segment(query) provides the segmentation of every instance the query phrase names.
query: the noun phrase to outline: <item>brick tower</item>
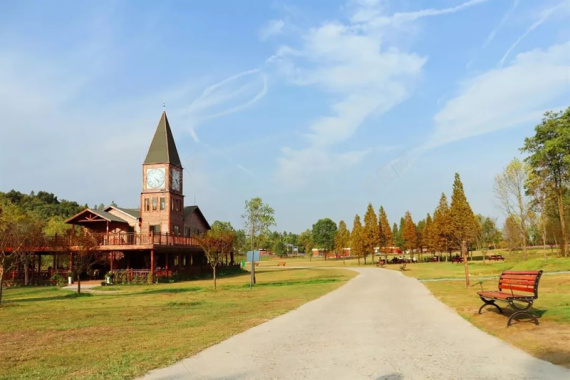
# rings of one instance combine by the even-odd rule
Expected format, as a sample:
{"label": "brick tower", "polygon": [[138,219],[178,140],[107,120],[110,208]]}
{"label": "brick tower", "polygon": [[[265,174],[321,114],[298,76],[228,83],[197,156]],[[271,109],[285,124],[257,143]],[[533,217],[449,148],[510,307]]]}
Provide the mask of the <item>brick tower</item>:
{"label": "brick tower", "polygon": [[166,233],[178,235],[182,235],[184,230],[183,170],[166,114],[163,111],[143,166],[143,179],[141,197],[141,232],[155,231],[153,233]]}

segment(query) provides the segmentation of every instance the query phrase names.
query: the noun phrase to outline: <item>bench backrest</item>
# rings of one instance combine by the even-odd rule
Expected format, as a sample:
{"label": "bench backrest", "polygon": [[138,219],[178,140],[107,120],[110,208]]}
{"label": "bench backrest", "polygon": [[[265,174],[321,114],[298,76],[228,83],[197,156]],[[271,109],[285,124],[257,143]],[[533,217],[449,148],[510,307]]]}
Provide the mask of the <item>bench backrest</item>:
{"label": "bench backrest", "polygon": [[504,271],[501,275],[499,282],[499,291],[503,291],[520,293],[521,292],[532,293],[534,294],[533,298],[538,298],[538,286],[543,270],[537,271]]}

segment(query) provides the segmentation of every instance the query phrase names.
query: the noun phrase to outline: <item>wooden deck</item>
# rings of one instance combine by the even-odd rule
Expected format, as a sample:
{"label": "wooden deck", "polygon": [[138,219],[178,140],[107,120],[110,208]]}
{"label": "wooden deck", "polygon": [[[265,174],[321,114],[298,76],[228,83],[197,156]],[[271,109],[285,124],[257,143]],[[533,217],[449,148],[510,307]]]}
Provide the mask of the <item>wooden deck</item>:
{"label": "wooden deck", "polygon": [[[162,250],[186,248],[197,250],[202,250],[193,237],[178,236],[173,234],[162,234],[146,233],[123,232],[119,233],[98,233],[92,234],[98,243],[97,251],[123,251],[146,250]],[[44,244],[32,247],[25,247],[30,252],[60,252],[65,249],[74,251],[78,250],[78,246],[69,246],[69,242],[65,236],[53,235],[55,236],[46,236]],[[9,247],[6,251],[10,251]]]}

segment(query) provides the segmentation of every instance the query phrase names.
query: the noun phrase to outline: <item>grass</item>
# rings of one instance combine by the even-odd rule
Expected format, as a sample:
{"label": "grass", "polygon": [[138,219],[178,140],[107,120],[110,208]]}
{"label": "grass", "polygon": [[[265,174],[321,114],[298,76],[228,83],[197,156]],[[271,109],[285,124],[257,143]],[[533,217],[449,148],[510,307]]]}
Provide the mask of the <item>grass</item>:
{"label": "grass", "polygon": [[257,273],[258,284],[251,292],[248,286],[249,274],[220,279],[217,291],[213,291],[211,281],[197,281],[169,284],[117,286],[99,288],[103,293],[78,295],[51,287],[12,288],[5,290],[0,315],[3,321],[0,328],[0,379],[33,379],[42,378],[73,379],[120,379],[140,376],[154,368],[162,367],[194,354],[229,337],[293,309],[338,287],[354,276],[353,272],[333,269],[327,270],[300,269],[278,270],[260,268]]}
{"label": "grass", "polygon": [[[507,316],[498,314],[492,307],[486,307],[480,316],[477,312],[482,303],[476,294],[480,286],[466,288],[464,283],[459,281],[449,281],[429,282],[425,283],[429,290],[440,300],[457,311],[460,315],[481,329],[524,350],[534,356],[544,360],[570,368],[570,303],[570,274],[543,276],[539,286],[539,296],[534,305],[534,313],[540,316],[540,325],[538,326],[524,320],[507,328],[506,325],[508,317],[512,311],[506,303],[499,303]],[[482,283],[485,290],[497,290],[497,280],[487,280]]]}

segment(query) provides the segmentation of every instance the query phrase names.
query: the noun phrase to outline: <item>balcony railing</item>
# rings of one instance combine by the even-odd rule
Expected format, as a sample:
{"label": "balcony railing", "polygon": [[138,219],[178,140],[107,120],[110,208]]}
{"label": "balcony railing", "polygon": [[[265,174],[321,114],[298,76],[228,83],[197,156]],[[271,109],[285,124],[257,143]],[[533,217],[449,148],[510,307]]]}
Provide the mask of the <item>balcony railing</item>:
{"label": "balcony railing", "polygon": [[[197,241],[192,237],[181,236],[173,234],[163,233],[159,234],[151,233],[121,232],[115,232],[111,233],[92,233],[92,235],[100,246],[118,246],[127,245],[127,246],[140,245],[180,246],[198,246]],[[46,236],[46,246],[58,247],[70,244],[69,237],[65,236]]]}

